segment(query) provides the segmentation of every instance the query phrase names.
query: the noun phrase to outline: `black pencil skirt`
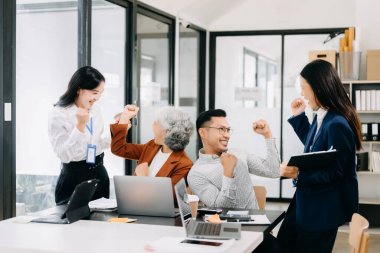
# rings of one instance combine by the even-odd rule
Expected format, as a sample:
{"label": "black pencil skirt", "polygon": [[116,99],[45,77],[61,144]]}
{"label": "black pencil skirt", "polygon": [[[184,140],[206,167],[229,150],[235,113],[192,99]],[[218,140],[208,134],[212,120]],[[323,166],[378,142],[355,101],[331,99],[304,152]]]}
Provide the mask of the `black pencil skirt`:
{"label": "black pencil skirt", "polygon": [[110,183],[108,174],[103,164],[104,152],[96,157],[96,161],[95,164],[90,164],[85,161],[72,162],[68,163],[63,163],[62,167],[57,183],[55,191],[55,201],[57,205],[65,204],[67,203],[77,184],[87,180],[94,179],[99,179],[100,181],[92,199],[97,199],[102,197],[109,198],[109,187]]}

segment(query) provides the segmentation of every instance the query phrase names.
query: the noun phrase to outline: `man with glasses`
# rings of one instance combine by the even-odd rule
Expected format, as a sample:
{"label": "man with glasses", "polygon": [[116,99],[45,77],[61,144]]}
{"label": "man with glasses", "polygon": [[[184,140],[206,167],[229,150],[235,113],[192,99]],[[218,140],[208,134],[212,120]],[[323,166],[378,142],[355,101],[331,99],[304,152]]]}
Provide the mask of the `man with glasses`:
{"label": "man with glasses", "polygon": [[246,161],[239,159],[234,155],[227,152],[229,139],[231,135],[232,131],[226,118],[226,111],[219,109],[202,112],[197,119],[196,124],[197,131],[203,143],[203,147],[199,152],[199,158],[193,166],[188,175],[188,182],[191,189],[207,207],[258,209],[258,205],[253,190],[253,186],[249,173],[265,177],[276,178],[280,177],[279,171],[280,161],[275,142],[268,124],[265,120],[260,120],[253,123],[253,131],[264,136],[266,141],[267,155],[266,160],[260,157],[252,154],[247,156]]}

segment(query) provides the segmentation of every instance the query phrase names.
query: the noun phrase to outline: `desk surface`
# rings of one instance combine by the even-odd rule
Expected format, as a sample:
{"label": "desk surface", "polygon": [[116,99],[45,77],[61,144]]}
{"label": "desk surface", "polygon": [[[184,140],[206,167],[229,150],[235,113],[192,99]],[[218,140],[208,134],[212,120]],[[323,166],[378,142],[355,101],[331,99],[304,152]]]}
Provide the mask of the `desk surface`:
{"label": "desk surface", "polygon": [[[174,237],[185,237],[185,232],[182,227],[174,226],[163,226],[127,223],[114,223],[84,220],[79,221],[72,224],[66,225],[35,223],[29,223],[25,224],[15,223],[19,217],[0,222],[0,252],[15,253],[36,253],[53,252],[66,253],[83,252],[98,253],[111,252],[115,253],[122,252],[144,252],[145,245],[155,245],[155,241],[165,236]],[[234,241],[232,246],[224,252],[250,252],[258,246],[263,239],[263,233],[259,232],[250,232],[244,231],[240,240]],[[181,247],[181,252],[210,252],[210,246],[192,245],[188,245],[180,244],[179,246],[188,247],[184,251]],[[170,252],[167,249],[156,252]],[[171,252],[179,252],[177,248]]]}
{"label": "desk surface", "polygon": [[[122,215],[120,215],[116,212],[93,212],[90,217],[90,220],[105,221],[111,218],[118,217],[126,217],[130,218],[137,219],[136,223],[141,224],[161,225],[168,226],[182,226],[181,218],[179,216],[175,218],[158,217],[146,216]],[[269,210],[260,210],[252,209],[248,211],[251,214],[265,214],[268,218],[271,223],[270,225],[243,225],[242,228],[243,231],[248,231],[269,233],[272,229],[278,225],[285,215],[285,211]],[[197,220],[203,220],[202,217],[198,217]],[[224,212],[231,209],[223,209],[223,213]],[[245,210],[243,209],[232,209],[234,210]]]}

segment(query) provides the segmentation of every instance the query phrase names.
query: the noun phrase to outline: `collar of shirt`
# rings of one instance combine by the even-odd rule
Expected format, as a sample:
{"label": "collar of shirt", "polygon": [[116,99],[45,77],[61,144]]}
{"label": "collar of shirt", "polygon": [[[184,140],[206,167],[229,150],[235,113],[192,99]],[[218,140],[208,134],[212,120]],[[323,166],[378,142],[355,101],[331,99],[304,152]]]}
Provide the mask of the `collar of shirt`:
{"label": "collar of shirt", "polygon": [[322,108],[319,108],[317,111],[317,115],[316,113],[317,119],[317,130],[319,129],[322,123],[322,122],[328,111]]}
{"label": "collar of shirt", "polygon": [[218,160],[221,158],[218,155],[214,154],[205,154],[204,152],[204,148],[201,148],[199,151],[199,158],[203,159],[207,159]]}

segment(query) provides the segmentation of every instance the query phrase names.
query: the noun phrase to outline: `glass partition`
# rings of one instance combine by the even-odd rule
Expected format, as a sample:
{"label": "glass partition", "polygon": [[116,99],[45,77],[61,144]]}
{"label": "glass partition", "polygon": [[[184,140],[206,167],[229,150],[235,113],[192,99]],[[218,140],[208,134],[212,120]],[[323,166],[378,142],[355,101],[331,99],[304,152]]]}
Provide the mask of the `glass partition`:
{"label": "glass partition", "polygon": [[69,79],[77,68],[77,26],[77,1],[63,1],[57,2],[47,1],[17,0],[16,33],[16,95],[17,99],[16,116],[16,215],[22,215],[26,213],[48,208],[55,205],[54,194],[56,179],[60,171],[60,161],[54,153],[48,138],[48,113],[53,109],[53,105],[62,93],[66,90]]}
{"label": "glass partition", "polygon": [[169,30],[169,25],[165,23],[142,14],[137,14],[137,76],[138,80],[137,84],[138,100],[136,103],[140,104],[139,121],[138,131],[139,130],[138,143],[145,143],[153,138],[151,126],[155,117],[155,113],[160,107],[169,105],[169,89],[170,73]]}
{"label": "glass partition", "polygon": [[[200,83],[199,76],[200,68],[199,70],[200,46],[200,32],[191,28],[186,28],[181,25],[179,28],[180,31],[179,36],[179,106],[189,114],[194,125],[197,117],[199,98],[198,98]],[[187,145],[186,151],[192,161],[196,162],[197,156],[197,134],[195,130],[193,135],[188,146]]]}
{"label": "glass partition", "polygon": [[[254,133],[252,129],[252,123],[257,120],[262,119],[267,120],[276,139],[277,147],[279,148],[280,133],[281,121],[280,123],[281,109],[281,84],[280,80],[281,72],[281,36],[237,36],[229,37],[217,37],[216,58],[215,95],[215,107],[226,110],[229,122],[234,131],[230,139],[229,147],[231,152],[244,156],[248,153],[253,153],[266,158],[266,151],[265,142],[263,137]],[[251,176],[255,185],[262,185],[266,186],[268,193],[268,197],[273,197],[278,198],[280,194],[279,183],[279,179],[271,179],[255,176]]]}

